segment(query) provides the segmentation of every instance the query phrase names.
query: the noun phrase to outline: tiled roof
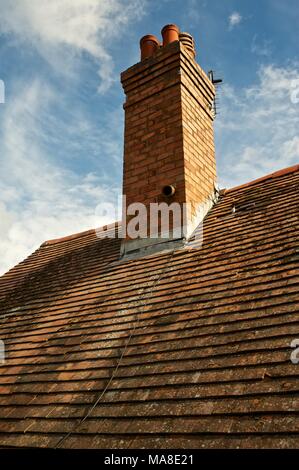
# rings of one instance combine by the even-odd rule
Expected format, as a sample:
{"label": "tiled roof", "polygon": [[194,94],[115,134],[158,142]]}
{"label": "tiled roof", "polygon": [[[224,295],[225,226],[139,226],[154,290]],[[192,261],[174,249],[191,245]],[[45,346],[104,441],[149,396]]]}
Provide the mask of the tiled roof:
{"label": "tiled roof", "polygon": [[97,447],[299,447],[299,365],[292,364],[290,342],[299,336],[299,239],[299,165],[249,184],[223,192],[219,201],[206,217],[204,225],[204,243],[201,249],[182,249],[119,263],[120,240],[100,239],[91,231],[63,239],[45,243],[27,259],[0,279],[0,337],[6,344],[6,363],[0,368],[0,446]]}

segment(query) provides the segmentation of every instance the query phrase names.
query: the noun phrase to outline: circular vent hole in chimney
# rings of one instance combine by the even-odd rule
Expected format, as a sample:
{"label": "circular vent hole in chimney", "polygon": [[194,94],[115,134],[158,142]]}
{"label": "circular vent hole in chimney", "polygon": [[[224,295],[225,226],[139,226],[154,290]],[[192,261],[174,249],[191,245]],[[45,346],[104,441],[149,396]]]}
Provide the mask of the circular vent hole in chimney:
{"label": "circular vent hole in chimney", "polygon": [[165,185],[162,189],[162,194],[167,197],[173,196],[175,193],[175,187],[172,185]]}

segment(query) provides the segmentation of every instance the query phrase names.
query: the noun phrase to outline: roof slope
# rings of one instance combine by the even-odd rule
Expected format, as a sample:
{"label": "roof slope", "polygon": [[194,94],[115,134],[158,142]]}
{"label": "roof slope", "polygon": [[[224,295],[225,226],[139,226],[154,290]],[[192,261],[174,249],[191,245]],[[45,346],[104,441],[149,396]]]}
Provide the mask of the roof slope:
{"label": "roof slope", "polygon": [[5,340],[7,359],[0,371],[0,442],[2,446],[95,447],[299,447],[299,368],[290,361],[292,339],[299,337],[299,281],[298,260],[299,216],[298,205],[299,166],[227,192],[205,218],[203,248],[160,253],[150,257],[119,263],[119,239],[98,239],[93,231],[44,244],[26,260],[0,279],[0,338]]}

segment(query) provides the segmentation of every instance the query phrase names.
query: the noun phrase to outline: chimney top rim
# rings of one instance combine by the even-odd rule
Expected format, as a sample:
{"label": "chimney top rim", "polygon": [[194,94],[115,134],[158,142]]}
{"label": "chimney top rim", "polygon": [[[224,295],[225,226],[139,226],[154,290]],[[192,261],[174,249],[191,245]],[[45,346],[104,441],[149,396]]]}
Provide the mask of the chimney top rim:
{"label": "chimney top rim", "polygon": [[156,36],[151,34],[148,34],[144,36],[140,39],[140,45],[141,45],[146,41],[152,41],[159,45],[160,45],[160,42]]}
{"label": "chimney top rim", "polygon": [[180,32],[180,30],[178,26],[174,24],[168,24],[166,25],[162,28],[161,33],[163,36],[164,31],[168,29],[175,29],[173,30],[177,31],[178,35]]}

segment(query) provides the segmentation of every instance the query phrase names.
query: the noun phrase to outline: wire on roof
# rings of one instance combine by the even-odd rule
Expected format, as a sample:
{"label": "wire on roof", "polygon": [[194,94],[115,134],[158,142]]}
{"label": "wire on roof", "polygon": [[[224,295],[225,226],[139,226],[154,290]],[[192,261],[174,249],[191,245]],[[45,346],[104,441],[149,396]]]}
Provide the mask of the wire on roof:
{"label": "wire on roof", "polygon": [[[170,252],[168,257],[158,276],[154,281],[148,293],[148,298],[144,297],[138,302],[134,325],[131,331],[128,339],[125,345],[114,370],[113,371],[111,376],[105,387],[96,399],[95,401],[81,420],[75,425],[73,430],[70,431],[61,438],[56,444],[55,449],[59,448],[63,442],[71,436],[75,432],[78,427],[84,423],[94,410],[100,402],[109,388],[116,375],[127,350],[131,340],[138,326],[140,321],[139,314],[139,306],[142,310],[143,311],[151,297],[155,288],[162,278],[171,262],[174,255],[175,249]],[[145,302],[140,306],[139,305],[141,302]]]}

